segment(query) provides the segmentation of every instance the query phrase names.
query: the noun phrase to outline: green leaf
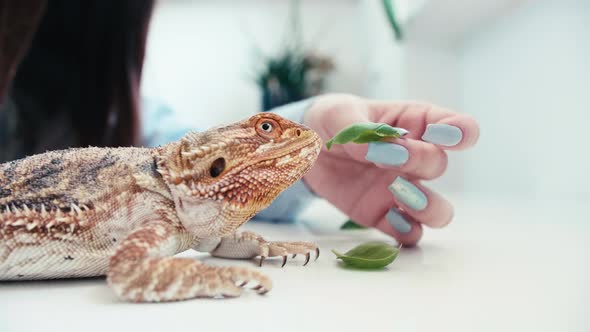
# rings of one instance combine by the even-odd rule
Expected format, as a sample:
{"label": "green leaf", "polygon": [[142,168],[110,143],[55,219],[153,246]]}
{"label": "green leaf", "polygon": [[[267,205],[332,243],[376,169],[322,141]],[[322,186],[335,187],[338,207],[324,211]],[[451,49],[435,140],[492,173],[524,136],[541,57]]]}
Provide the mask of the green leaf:
{"label": "green leaf", "polygon": [[339,228],[342,230],[354,230],[361,229],[365,229],[368,228],[364,226],[357,223],[352,220],[348,220]]}
{"label": "green leaf", "polygon": [[373,269],[382,268],[392,263],[396,258],[398,256],[400,247],[396,248],[384,242],[367,242],[356,247],[343,254],[340,253],[333,249],[332,251],[337,257],[337,258],[342,260],[345,265],[356,268],[363,269]]}
{"label": "green leaf", "polygon": [[377,141],[381,141],[387,138],[398,138],[403,135],[393,127],[383,123],[355,123],[343,129],[339,132],[336,135],[326,142],[327,149],[329,150],[333,144],[344,144],[350,142],[359,144]]}

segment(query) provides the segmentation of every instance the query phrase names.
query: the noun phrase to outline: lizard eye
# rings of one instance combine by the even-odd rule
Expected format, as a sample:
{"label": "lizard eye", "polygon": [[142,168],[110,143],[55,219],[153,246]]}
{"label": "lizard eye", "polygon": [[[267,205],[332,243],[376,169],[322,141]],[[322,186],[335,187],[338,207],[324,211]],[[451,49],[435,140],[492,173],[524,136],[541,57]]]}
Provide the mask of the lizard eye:
{"label": "lizard eye", "polygon": [[256,127],[256,131],[259,135],[268,139],[278,139],[281,135],[281,128],[278,122],[273,119],[267,118],[262,118],[257,122]]}
{"label": "lizard eye", "polygon": [[272,132],[273,128],[273,126],[270,122],[264,121],[260,126],[260,127],[263,131],[268,133]]}
{"label": "lizard eye", "polygon": [[219,176],[225,169],[225,159],[223,158],[217,158],[212,164],[209,171],[210,171],[210,176],[214,178]]}

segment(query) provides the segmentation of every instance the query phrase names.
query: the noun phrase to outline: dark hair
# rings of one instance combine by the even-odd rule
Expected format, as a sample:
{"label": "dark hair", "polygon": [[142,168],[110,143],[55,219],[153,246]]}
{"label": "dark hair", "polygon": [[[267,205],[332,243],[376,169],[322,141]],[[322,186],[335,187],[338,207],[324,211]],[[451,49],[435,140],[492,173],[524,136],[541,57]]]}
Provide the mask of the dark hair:
{"label": "dark hair", "polygon": [[126,146],[138,144],[140,132],[139,113],[139,88],[148,26],[153,6],[153,0],[51,0],[46,3],[45,12],[42,16],[29,48],[19,65],[9,90],[19,112],[32,100],[45,115],[49,116],[62,112],[67,113],[66,118],[75,132],[77,146]]}

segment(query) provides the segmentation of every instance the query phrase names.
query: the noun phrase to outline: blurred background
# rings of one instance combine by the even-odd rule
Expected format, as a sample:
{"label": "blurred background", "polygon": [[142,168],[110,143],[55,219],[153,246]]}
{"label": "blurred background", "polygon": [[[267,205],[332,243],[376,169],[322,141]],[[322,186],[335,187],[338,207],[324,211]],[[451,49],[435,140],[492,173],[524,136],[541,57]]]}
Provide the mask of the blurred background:
{"label": "blurred background", "polygon": [[[587,199],[590,191],[590,154],[587,147],[588,137],[590,82],[590,2],[583,0],[396,0],[391,2],[402,36],[397,38],[383,1],[373,0],[303,0],[299,1],[253,0],[241,1],[170,0],[158,2],[151,23],[141,91],[143,95],[165,103],[187,123],[202,128],[242,118],[259,111],[274,101],[264,97],[276,82],[268,82],[268,70],[280,73],[281,65],[305,66],[308,76],[305,82],[291,82],[295,100],[298,93],[343,92],[384,99],[412,99],[428,101],[470,114],[479,120],[482,134],[477,148],[452,156],[448,174],[432,185],[443,191],[481,194],[495,197],[516,195],[531,198]],[[296,60],[285,59],[284,54],[292,54]]]}

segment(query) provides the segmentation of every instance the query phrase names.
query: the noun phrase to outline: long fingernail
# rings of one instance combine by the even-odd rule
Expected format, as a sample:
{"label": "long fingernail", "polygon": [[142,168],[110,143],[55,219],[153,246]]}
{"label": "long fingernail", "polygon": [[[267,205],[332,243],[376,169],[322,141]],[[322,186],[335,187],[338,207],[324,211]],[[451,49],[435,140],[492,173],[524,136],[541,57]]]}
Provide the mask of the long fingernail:
{"label": "long fingernail", "polygon": [[395,209],[390,209],[387,214],[386,217],[390,225],[394,228],[399,232],[404,234],[410,232],[411,230],[411,224]]}
{"label": "long fingernail", "polygon": [[398,144],[391,143],[385,142],[370,142],[368,145],[368,151],[365,157],[365,159],[371,162],[376,163],[394,166],[398,166],[403,164],[408,161],[409,155],[408,150],[404,147]]}
{"label": "long fingernail", "polygon": [[454,146],[458,144],[462,140],[463,134],[460,128],[451,125],[445,124],[428,124],[421,140],[444,146]]}
{"label": "long fingernail", "polygon": [[409,131],[403,128],[395,127],[393,127],[400,135],[402,137],[408,134],[409,132]]}
{"label": "long fingernail", "polygon": [[399,201],[406,205],[414,210],[419,211],[425,209],[428,203],[426,195],[419,189],[416,186],[400,176],[398,176],[389,186],[388,188]]}

